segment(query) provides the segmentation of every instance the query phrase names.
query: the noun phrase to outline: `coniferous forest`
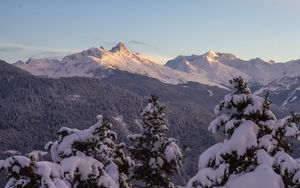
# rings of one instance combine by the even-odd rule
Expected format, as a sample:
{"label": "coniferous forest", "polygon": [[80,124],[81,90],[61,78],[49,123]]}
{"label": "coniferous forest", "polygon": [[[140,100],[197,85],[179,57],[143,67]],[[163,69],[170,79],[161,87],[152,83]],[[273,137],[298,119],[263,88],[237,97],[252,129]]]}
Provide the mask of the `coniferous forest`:
{"label": "coniferous forest", "polygon": [[[140,116],[142,132],[128,135],[129,143],[118,142],[118,134],[112,130],[112,123],[101,115],[97,115],[97,122],[93,125],[86,129],[78,129],[62,127],[56,132],[56,140],[45,143],[45,149],[50,155],[47,161],[44,156],[48,153],[35,151],[26,156],[15,155],[0,161],[0,167],[7,179],[5,187],[30,187],[34,188],[45,187],[60,187],[64,188],[75,187],[123,188],[136,187],[176,187],[181,186],[172,181],[172,177],[181,173],[182,164],[184,156],[182,147],[178,140],[169,136],[169,130],[165,112],[165,106],[161,105],[156,96],[151,95],[146,106]],[[257,187],[299,187],[300,171],[297,160],[290,156],[294,146],[290,142],[294,139],[299,139],[300,133],[296,125],[300,122],[300,118],[297,114],[293,113],[286,117],[277,119],[270,109],[270,101],[267,95],[263,97],[254,95],[240,76],[230,81],[233,88],[232,92],[224,97],[214,110],[216,117],[208,126],[208,130],[215,134],[219,132],[223,135],[219,143],[214,144],[200,155],[198,165],[198,172],[187,182],[186,187],[238,187],[242,181],[246,187],[255,182]],[[265,181],[255,181],[261,177]]]}

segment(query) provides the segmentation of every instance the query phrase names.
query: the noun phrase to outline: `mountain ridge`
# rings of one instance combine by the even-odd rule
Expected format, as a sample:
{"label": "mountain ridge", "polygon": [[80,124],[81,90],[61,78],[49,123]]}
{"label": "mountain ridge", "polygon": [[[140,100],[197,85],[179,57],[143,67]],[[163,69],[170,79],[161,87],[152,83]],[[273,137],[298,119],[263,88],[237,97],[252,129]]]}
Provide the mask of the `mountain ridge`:
{"label": "mountain ridge", "polygon": [[26,62],[18,62],[14,64],[16,66],[35,75],[54,78],[80,76],[81,77],[94,77],[102,79],[119,71],[125,71],[131,73],[138,74],[157,79],[163,83],[174,84],[184,84],[190,82],[196,82],[211,86],[216,86],[222,89],[228,89],[230,78],[241,76],[248,82],[263,86],[270,83],[274,80],[286,77],[296,77],[300,76],[299,69],[300,71],[300,60],[294,60],[283,63],[276,63],[273,61],[265,61],[260,58],[253,58],[249,60],[244,60],[239,58],[233,54],[229,53],[216,52],[211,50],[201,55],[190,55],[186,56],[180,55],[163,65],[159,64],[143,55],[129,50],[124,43],[120,42],[109,50],[102,47],[98,48],[94,47],[64,57],[60,60],[54,59],[30,59]]}
{"label": "mountain ridge", "polygon": [[54,78],[78,76],[104,78],[111,74],[116,70],[121,71],[126,71],[131,73],[140,74],[157,79],[164,83],[173,84],[177,84],[191,82],[196,82],[212,86],[216,86],[223,89],[228,89],[222,85],[205,78],[204,76],[197,74],[192,74],[172,69],[169,67],[161,65],[147,58],[141,54],[135,52],[131,52],[123,43],[119,43],[109,51],[103,48],[92,48],[66,56],[61,61],[54,59],[31,59],[26,63],[19,62],[14,64],[16,66],[27,71],[32,73],[33,75],[50,77]]}

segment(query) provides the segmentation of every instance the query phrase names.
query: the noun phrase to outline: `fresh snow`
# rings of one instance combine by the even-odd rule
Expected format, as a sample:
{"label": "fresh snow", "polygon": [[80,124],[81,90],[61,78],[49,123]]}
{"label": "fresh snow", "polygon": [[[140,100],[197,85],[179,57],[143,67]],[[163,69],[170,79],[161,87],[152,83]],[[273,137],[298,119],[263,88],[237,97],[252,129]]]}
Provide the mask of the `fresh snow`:
{"label": "fresh snow", "polygon": [[62,77],[71,77],[75,76],[86,77],[97,77],[102,78],[111,74],[113,70],[127,71],[127,72],[139,74],[158,79],[162,82],[170,84],[176,84],[185,83],[191,81],[200,83],[211,86],[216,86],[223,89],[227,89],[227,88],[206,78],[204,75],[193,73],[188,73],[176,70],[154,62],[141,54],[132,52],[127,49],[123,43],[120,43],[108,51],[102,47],[98,48],[91,48],[81,52],[66,56],[61,61],[54,59],[30,59],[27,63],[19,62],[15,63],[14,65],[27,71],[35,75],[57,78]]}
{"label": "fresh snow", "polygon": [[[57,78],[62,77],[71,77],[75,76],[84,77],[93,77],[104,78],[111,74],[116,70],[139,74],[160,80],[162,82],[170,84],[176,84],[185,83],[191,81],[211,86],[216,86],[223,89],[228,89],[224,87],[229,85],[228,81],[234,77],[241,76],[246,80],[250,82],[265,85],[275,80],[287,77],[296,77],[300,76],[300,64],[300,60],[291,61],[284,63],[276,63],[272,61],[265,61],[259,58],[247,60],[243,60],[231,54],[210,51],[202,55],[179,56],[174,59],[167,62],[164,66],[151,60],[151,59],[144,55],[130,51],[123,43],[120,43],[108,51],[102,47],[98,48],[93,47],[87,50],[66,56],[60,60],[54,59],[30,59],[26,62],[17,61],[14,65],[35,75]],[[282,88],[276,86],[268,89],[273,92]],[[267,88],[261,88],[258,92],[262,93]]]}
{"label": "fresh snow", "polygon": [[291,149],[288,141],[299,139],[300,133],[296,123],[298,117],[293,114],[282,119],[277,119],[273,113],[269,110],[269,100],[252,94],[250,90],[240,78],[235,78],[232,84],[236,90],[226,96],[215,108],[216,119],[212,121],[208,128],[212,133],[222,132],[225,140],[212,146],[202,153],[199,158],[198,169],[198,173],[188,181],[187,188],[216,187],[222,185],[222,188],[274,188],[295,187],[299,186],[300,180],[300,159],[295,159],[288,154]]}
{"label": "fresh snow", "polygon": [[238,76],[242,76],[246,80],[264,85],[276,79],[287,77],[295,77],[300,76],[299,70],[300,68],[300,60],[291,61],[283,63],[276,63],[272,61],[265,61],[259,58],[252,59],[248,60],[243,60],[231,54],[210,51],[202,55],[179,56],[172,60],[168,61],[165,65],[171,68],[181,71],[189,73],[194,73],[202,75],[209,80],[227,85],[229,84],[228,80]]}
{"label": "fresh snow", "polygon": [[229,179],[227,185],[226,183],[225,188],[242,188],[240,187],[247,188],[283,188],[285,187],[281,178],[278,174],[275,173],[271,167],[264,165],[260,165],[252,172],[246,173],[242,175],[240,175],[234,176]]}

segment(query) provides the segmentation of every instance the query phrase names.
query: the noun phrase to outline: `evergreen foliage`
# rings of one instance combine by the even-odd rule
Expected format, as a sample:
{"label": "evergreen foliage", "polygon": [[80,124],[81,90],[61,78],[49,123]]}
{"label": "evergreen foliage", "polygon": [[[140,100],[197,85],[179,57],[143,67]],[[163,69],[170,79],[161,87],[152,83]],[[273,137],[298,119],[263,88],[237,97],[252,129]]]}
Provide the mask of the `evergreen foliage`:
{"label": "evergreen foliage", "polygon": [[38,161],[22,156],[14,156],[0,162],[0,169],[5,171],[8,181],[5,187],[32,188],[71,188],[129,188],[128,177],[134,162],[129,158],[123,150],[125,143],[116,144],[117,138],[116,133],[111,130],[112,124],[107,120],[103,120],[102,116],[98,116],[98,122],[89,128],[84,130],[72,129],[63,126],[57,133],[59,137],[56,141],[47,143],[46,149],[50,151],[52,161]]}
{"label": "evergreen foliage", "polygon": [[[215,144],[200,155],[198,167],[199,171],[189,182],[187,188],[193,187],[197,188],[204,187],[224,186],[228,188],[245,187],[266,187],[299,187],[300,173],[299,168],[298,159],[293,159],[290,155],[292,148],[290,140],[299,138],[299,131],[295,124],[299,122],[299,116],[293,114],[285,118],[278,120],[270,110],[270,102],[267,95],[264,97],[253,95],[241,76],[230,81],[233,87],[233,93],[226,95],[219,105],[216,106],[215,111],[217,118],[209,125],[209,130],[215,133],[222,131],[226,137],[223,142]],[[254,180],[255,184],[247,182]]]}
{"label": "evergreen foliage", "polygon": [[150,187],[154,188],[159,187],[174,187],[174,184],[170,180],[170,176],[180,172],[180,170],[182,163],[182,156],[181,150],[177,144],[177,139],[167,137],[168,128],[167,127],[167,122],[164,111],[165,107],[160,105],[157,99],[157,97],[152,95],[149,99],[149,103],[143,111],[142,114],[142,122],[143,130],[142,134],[129,135],[128,137],[135,145],[130,149],[133,159],[137,160],[134,172],[133,179],[137,180],[140,187]]}

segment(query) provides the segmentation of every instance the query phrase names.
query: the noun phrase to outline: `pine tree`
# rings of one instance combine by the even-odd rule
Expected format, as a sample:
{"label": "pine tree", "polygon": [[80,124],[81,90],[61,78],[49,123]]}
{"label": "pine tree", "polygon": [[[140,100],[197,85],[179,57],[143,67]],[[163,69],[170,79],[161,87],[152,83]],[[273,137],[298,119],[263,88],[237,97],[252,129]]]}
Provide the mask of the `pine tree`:
{"label": "pine tree", "polygon": [[152,95],[149,99],[149,103],[143,111],[142,114],[142,122],[143,130],[142,134],[129,135],[128,138],[133,142],[134,146],[130,148],[131,153],[133,158],[136,162],[136,166],[134,172],[133,179],[136,180],[139,187],[147,187],[152,188],[163,187],[165,188],[174,187],[174,185],[170,180],[169,176],[175,174],[179,172],[182,164],[182,158],[183,156],[180,148],[177,144],[177,140],[173,138],[170,138],[166,135],[168,131],[166,118],[165,115],[165,107],[160,105],[157,99],[157,97]]}
{"label": "pine tree", "polygon": [[214,133],[223,132],[225,137],[223,142],[215,144],[200,155],[198,167],[199,171],[188,183],[187,188],[196,187],[194,188],[207,187],[224,186],[227,188],[235,188],[239,187],[248,188],[268,188],[299,187],[300,174],[298,162],[290,156],[292,146],[287,142],[291,139],[299,138],[299,131],[295,124],[299,122],[299,118],[294,114],[283,119],[277,120],[275,116],[270,110],[270,102],[267,95],[264,97],[253,95],[241,76],[230,81],[233,87],[233,93],[226,95],[220,103],[214,110],[217,117],[209,126],[209,130]]}
{"label": "pine tree", "polygon": [[117,144],[116,141],[117,137],[115,132],[111,131],[112,125],[108,120],[103,120],[102,116],[98,116],[98,122],[94,125],[85,130],[72,129],[65,127],[61,128],[58,133],[59,139],[53,142],[49,142],[45,148],[50,151],[52,161],[37,161],[36,157],[30,158],[23,156],[14,156],[4,160],[0,160],[0,171],[4,171],[8,180],[6,187],[31,188],[79,188],[130,188],[127,180],[133,163],[123,150],[125,146],[125,143]]}
{"label": "pine tree", "polygon": [[63,188],[69,188],[65,182],[63,181],[59,172],[59,165],[54,163],[43,161],[34,161],[31,159],[24,156],[13,156],[4,160],[0,160],[0,171],[4,171],[8,181],[5,186],[5,188],[15,187],[18,188],[42,188],[40,187],[54,188],[58,187]]}
{"label": "pine tree", "polygon": [[[51,152],[53,160],[60,161],[64,159],[70,158],[72,156],[76,156],[79,154],[84,155],[90,157],[103,164],[103,174],[108,174],[117,184],[121,188],[129,188],[130,186],[127,180],[133,166],[133,162],[129,156],[127,156],[123,150],[125,147],[124,143],[116,144],[117,136],[115,132],[111,130],[112,126],[108,119],[103,119],[101,115],[100,115],[96,124],[85,130],[81,130],[65,128],[61,128],[58,133],[59,137],[59,140],[53,143],[49,143],[47,147]],[[90,187],[98,187],[94,183]],[[87,187],[86,184],[77,187]],[[90,184],[95,181],[86,181]]]}

